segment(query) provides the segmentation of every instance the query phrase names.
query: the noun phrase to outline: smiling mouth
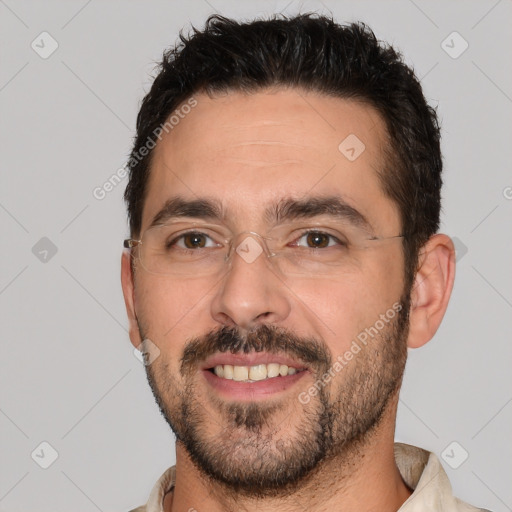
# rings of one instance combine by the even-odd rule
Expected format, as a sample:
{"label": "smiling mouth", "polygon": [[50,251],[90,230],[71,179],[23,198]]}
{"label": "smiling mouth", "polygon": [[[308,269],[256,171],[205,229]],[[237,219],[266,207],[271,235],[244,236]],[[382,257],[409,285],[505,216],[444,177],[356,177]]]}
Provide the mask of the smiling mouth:
{"label": "smiling mouth", "polygon": [[254,382],[274,379],[278,379],[304,371],[306,369],[278,363],[270,363],[266,364],[259,364],[251,366],[242,366],[226,364],[217,366],[207,369],[221,379],[227,380],[231,380],[239,382]]}

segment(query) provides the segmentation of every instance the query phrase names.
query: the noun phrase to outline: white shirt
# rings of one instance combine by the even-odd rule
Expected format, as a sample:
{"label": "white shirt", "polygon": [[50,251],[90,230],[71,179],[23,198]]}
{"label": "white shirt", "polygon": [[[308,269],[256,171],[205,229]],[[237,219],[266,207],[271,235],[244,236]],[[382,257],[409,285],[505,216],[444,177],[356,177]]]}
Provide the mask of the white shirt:
{"label": "white shirt", "polygon": [[[447,475],[435,454],[413,446],[395,442],[394,446],[396,463],[404,481],[413,491],[412,495],[408,498],[397,512],[486,512],[485,510],[470,505],[453,496],[451,486]],[[176,469],[173,465],[160,477],[151,492],[147,504],[129,512],[163,512],[163,497],[174,489],[176,477]]]}

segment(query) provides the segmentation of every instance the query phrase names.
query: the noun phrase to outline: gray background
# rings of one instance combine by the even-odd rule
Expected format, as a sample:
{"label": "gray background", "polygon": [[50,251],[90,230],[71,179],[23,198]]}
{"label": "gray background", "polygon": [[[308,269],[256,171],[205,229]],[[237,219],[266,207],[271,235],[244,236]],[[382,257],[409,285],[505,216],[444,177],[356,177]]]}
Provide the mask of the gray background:
{"label": "gray background", "polygon": [[[444,322],[434,340],[421,350],[411,351],[398,415],[397,440],[419,445],[445,456],[443,462],[458,497],[498,512],[512,510],[511,462],[512,458],[511,322],[512,302],[511,158],[512,80],[511,1],[404,1],[319,2],[194,0],[186,2],[100,1],[28,1],[0,0],[0,82],[2,187],[0,193],[2,254],[0,285],[1,338],[0,379],[0,511],[123,511],[145,502],[155,480],[174,460],[174,441],[151,396],[142,366],[129,343],[119,278],[120,245],[127,232],[122,194],[126,179],[100,201],[92,193],[123,165],[130,148],[139,103],[149,86],[151,73],[164,48],[175,42],[179,29],[191,22],[201,27],[206,17],[215,12],[234,17],[250,17],[272,12],[331,11],[339,21],[366,20],[379,37],[398,46],[415,68],[430,102],[439,107],[444,136],[445,176],[443,230],[456,238],[459,259],[454,294]],[[47,31],[59,46],[49,57],[53,42],[41,32]],[[50,463],[54,449],[59,457],[45,470],[39,466]]]}

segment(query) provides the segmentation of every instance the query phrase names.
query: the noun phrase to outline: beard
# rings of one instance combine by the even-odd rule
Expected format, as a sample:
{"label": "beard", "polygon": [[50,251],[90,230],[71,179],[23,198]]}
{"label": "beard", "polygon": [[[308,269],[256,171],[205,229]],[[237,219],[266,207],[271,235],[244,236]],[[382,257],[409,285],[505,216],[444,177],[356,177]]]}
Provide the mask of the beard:
{"label": "beard", "polygon": [[409,295],[402,297],[402,308],[328,383],[317,387],[317,393],[306,403],[296,395],[256,402],[228,402],[215,395],[199,392],[197,375],[200,363],[216,352],[246,353],[255,352],[284,353],[306,363],[316,383],[334,366],[331,353],[323,340],[300,337],[284,329],[263,324],[243,337],[235,328],[222,327],[199,338],[190,339],[185,346],[177,379],[167,363],[160,358],[146,367],[148,381],[163,416],[201,474],[224,488],[224,492],[255,498],[276,497],[291,494],[320,468],[322,464],[336,459],[338,471],[353,464],[359,449],[376,429],[393,398],[398,396],[407,357],[406,341],[408,329]]}

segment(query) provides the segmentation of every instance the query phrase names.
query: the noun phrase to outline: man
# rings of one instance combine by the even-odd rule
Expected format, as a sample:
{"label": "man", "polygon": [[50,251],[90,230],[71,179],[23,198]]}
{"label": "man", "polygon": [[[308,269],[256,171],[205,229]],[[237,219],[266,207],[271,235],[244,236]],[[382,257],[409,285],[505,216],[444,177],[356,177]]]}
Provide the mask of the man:
{"label": "man", "polygon": [[408,348],[422,347],[433,337],[445,313],[454,281],[454,247],[449,237],[439,233],[441,175],[440,134],[435,112],[427,105],[416,77],[393,49],[378,42],[372,32],[361,24],[341,26],[326,18],[307,15],[241,24],[217,16],[165,54],[160,71],[137,116],[137,136],[129,163],[130,179],[126,192],[131,231],[122,260],[122,280],[132,343],[144,352],[148,378],[157,403],[176,436],[176,464],[161,477],[141,511],[397,511],[478,511],[454,497],[438,458],[419,448],[394,443],[395,417]]}

